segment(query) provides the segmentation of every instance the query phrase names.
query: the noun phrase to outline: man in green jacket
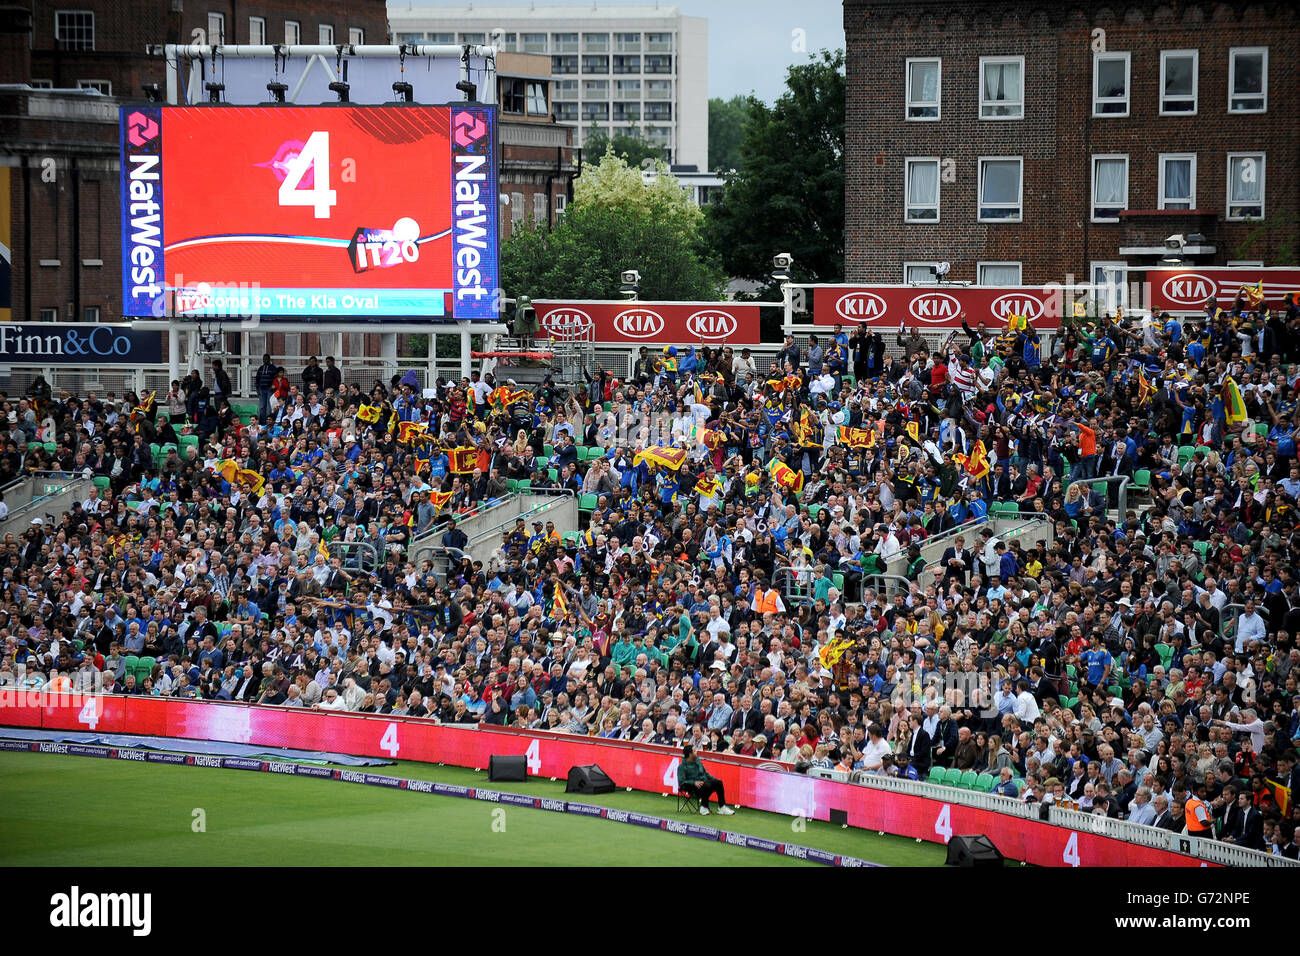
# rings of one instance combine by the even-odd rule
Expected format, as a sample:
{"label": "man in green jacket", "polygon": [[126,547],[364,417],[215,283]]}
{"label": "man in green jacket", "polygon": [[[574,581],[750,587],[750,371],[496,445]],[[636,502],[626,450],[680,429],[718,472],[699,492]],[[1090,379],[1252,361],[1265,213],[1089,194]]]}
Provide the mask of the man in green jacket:
{"label": "man in green jacket", "polygon": [[718,813],[729,816],[735,812],[726,805],[724,788],[721,780],[710,775],[701,763],[692,746],[688,744],[683,749],[683,756],[677,770],[677,782],[679,791],[693,793],[700,799],[701,815],[709,815],[708,800],[710,795],[716,794],[718,803]]}

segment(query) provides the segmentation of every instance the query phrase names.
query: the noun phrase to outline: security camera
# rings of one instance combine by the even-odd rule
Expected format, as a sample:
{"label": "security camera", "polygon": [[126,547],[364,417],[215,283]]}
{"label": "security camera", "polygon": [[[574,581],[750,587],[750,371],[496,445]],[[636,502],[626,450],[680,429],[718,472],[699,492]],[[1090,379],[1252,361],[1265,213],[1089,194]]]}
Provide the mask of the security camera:
{"label": "security camera", "polygon": [[620,273],[621,283],[625,285],[635,285],[639,283],[641,277],[639,271],[635,270],[626,270]]}
{"label": "security camera", "polygon": [[1186,245],[1186,240],[1184,234],[1176,234],[1168,237],[1164,242],[1165,248],[1171,251],[1177,251],[1182,249]]}
{"label": "security camera", "polygon": [[787,271],[793,266],[793,257],[788,253],[779,253],[774,256],[772,261],[774,269],[780,271]]}

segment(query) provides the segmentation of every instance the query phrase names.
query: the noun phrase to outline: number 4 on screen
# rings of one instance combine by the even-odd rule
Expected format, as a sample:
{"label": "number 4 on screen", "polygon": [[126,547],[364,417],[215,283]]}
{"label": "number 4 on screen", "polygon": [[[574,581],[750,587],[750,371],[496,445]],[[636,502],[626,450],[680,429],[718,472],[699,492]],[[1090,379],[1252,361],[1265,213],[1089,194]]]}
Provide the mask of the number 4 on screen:
{"label": "number 4 on screen", "polygon": [[[312,206],[315,218],[330,218],[330,208],[338,203],[336,191],[330,188],[329,138],[328,131],[313,131],[302,150],[288,161],[285,179],[279,186],[278,201],[281,206]],[[313,173],[312,186],[302,187],[302,181],[310,168]]]}

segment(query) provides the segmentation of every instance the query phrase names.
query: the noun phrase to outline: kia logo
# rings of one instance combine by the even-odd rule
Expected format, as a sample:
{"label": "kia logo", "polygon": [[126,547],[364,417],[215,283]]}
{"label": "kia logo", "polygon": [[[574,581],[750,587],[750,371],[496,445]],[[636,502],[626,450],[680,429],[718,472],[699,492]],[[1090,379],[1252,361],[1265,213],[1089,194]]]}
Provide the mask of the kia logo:
{"label": "kia logo", "polygon": [[883,317],[887,310],[887,303],[882,297],[874,293],[866,292],[850,292],[840,297],[836,303],[836,313],[848,321],[866,322]]}
{"label": "kia logo", "polygon": [[1198,306],[1217,293],[1217,285],[1214,280],[1203,274],[1193,273],[1180,273],[1167,278],[1162,285],[1162,292],[1171,303]]}
{"label": "kia logo", "polygon": [[721,311],[705,310],[693,314],[687,319],[686,326],[689,334],[704,339],[712,339],[721,340],[735,333],[738,328],[738,323],[733,315]]}
{"label": "kia logo", "polygon": [[570,308],[562,308],[548,313],[540,319],[540,324],[551,335],[564,339],[574,339],[582,337],[594,327],[594,323],[590,315],[580,309]]}
{"label": "kia logo", "polygon": [[1020,293],[1002,295],[994,300],[990,307],[990,311],[994,318],[1001,321],[1012,315],[1024,316],[1031,321],[1041,318],[1043,311],[1043,305],[1040,300],[1029,295]]}
{"label": "kia logo", "polygon": [[962,310],[959,302],[954,296],[939,292],[927,292],[913,298],[909,305],[909,313],[919,321],[934,324],[944,323],[960,316]]}
{"label": "kia logo", "polygon": [[659,334],[664,330],[665,322],[662,316],[655,312],[647,309],[630,309],[616,315],[614,319],[614,328],[621,334],[629,338],[651,338]]}
{"label": "kia logo", "polygon": [[128,140],[133,147],[141,147],[148,141],[154,139],[158,133],[158,125],[153,119],[138,111],[134,111],[127,117]]}
{"label": "kia logo", "polygon": [[486,127],[482,120],[463,110],[456,113],[453,119],[454,138],[457,145],[467,147],[482,137],[486,131]]}

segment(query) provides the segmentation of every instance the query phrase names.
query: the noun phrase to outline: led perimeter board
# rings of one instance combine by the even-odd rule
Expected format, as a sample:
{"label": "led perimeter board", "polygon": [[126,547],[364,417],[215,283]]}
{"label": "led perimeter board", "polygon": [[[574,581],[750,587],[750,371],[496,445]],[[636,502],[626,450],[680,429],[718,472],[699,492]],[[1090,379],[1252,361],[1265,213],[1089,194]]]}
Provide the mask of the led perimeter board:
{"label": "led perimeter board", "polygon": [[123,107],[120,112],[123,282],[123,315],[135,317],[260,317],[494,319],[498,286],[498,204],[495,109],[491,106],[457,104],[436,106]]}

